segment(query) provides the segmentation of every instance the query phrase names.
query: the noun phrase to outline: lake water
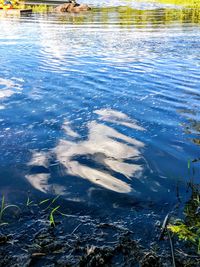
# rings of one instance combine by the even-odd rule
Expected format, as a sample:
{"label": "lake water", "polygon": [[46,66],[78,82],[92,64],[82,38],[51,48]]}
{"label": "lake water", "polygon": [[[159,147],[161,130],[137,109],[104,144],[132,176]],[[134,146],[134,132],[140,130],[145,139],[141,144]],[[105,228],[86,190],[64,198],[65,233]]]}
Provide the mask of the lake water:
{"label": "lake water", "polygon": [[[137,207],[147,207],[152,206],[154,210],[170,210],[177,201],[177,186],[181,198],[185,198],[185,184],[192,176],[195,182],[199,182],[200,134],[200,29],[199,20],[194,10],[182,10],[178,7],[157,4],[120,2],[116,1],[108,4],[91,1],[93,7],[97,7],[92,11],[81,15],[37,14],[19,17],[13,16],[0,16],[0,174],[0,189],[7,199],[25,201],[28,192],[43,199],[48,195],[58,195],[78,207],[85,205],[96,207],[103,212],[112,210],[128,214]],[[188,165],[194,169],[189,175]]]}

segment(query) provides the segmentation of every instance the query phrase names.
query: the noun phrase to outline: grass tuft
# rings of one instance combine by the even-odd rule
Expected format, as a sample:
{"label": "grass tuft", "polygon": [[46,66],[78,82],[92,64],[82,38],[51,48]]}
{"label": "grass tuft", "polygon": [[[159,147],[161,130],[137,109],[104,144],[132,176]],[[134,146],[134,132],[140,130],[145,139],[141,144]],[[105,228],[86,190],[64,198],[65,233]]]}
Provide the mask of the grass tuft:
{"label": "grass tuft", "polygon": [[0,221],[1,225],[3,224],[1,223],[6,224],[2,222],[3,218],[3,216],[6,210],[11,209],[9,208],[14,208],[20,211],[21,213],[21,208],[20,210],[19,206],[11,204],[10,205],[6,205],[5,202],[5,198],[3,194],[1,203],[0,216]]}

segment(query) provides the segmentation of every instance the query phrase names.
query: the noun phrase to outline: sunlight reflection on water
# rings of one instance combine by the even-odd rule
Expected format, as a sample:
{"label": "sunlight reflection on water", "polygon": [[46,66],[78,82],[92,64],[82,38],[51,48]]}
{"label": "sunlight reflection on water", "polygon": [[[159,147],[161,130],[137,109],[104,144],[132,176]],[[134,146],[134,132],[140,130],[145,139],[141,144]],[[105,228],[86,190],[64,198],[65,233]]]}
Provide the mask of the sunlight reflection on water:
{"label": "sunlight reflection on water", "polygon": [[8,98],[13,95],[13,94],[18,93],[22,90],[22,86],[20,84],[16,83],[17,82],[13,80],[9,80],[0,78],[0,99]]}
{"label": "sunlight reflection on water", "polygon": [[[2,174],[1,187],[18,187],[22,190],[30,189],[44,193],[61,194],[78,199],[84,192],[89,195],[95,187],[102,195],[106,192],[110,194],[119,193],[132,199],[140,195],[140,199],[149,201],[157,195],[159,200],[165,197],[169,199],[168,194],[173,194],[176,183],[180,176],[187,180],[187,158],[198,158],[199,151],[198,140],[200,66],[199,55],[200,34],[198,18],[193,10],[161,9],[155,8],[136,10],[129,7],[97,9],[86,14],[75,15],[71,14],[33,14],[27,17],[4,17],[0,19],[0,114],[0,135],[1,153],[0,158]],[[191,112],[184,116],[190,106],[195,115]]]}

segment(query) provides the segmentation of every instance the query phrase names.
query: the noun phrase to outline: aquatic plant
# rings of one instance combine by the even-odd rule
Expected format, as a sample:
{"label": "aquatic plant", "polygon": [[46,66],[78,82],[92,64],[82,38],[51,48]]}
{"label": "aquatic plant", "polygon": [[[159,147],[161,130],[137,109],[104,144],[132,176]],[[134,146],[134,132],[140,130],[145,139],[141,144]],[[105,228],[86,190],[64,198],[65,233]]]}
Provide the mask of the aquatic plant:
{"label": "aquatic plant", "polygon": [[11,208],[17,209],[17,210],[21,211],[22,208],[22,211],[25,207],[25,206],[29,208],[30,206],[34,206],[38,207],[42,205],[46,204],[48,205],[40,210],[45,211],[51,212],[49,214],[49,222],[51,226],[55,227],[56,225],[54,215],[55,217],[55,212],[56,212],[63,216],[67,216],[69,215],[65,214],[58,210],[60,207],[60,205],[55,207],[55,204],[56,200],[61,196],[59,195],[58,195],[53,198],[47,198],[43,200],[42,200],[38,203],[30,199],[30,198],[28,195],[26,202],[23,204],[22,205],[21,210],[19,206],[11,204],[6,204],[4,195],[3,194],[1,202],[0,215],[0,226],[8,224],[8,223],[3,221],[3,216],[6,211]]}
{"label": "aquatic plant", "polygon": [[60,213],[59,214],[63,215],[62,213],[57,210],[60,208],[60,205],[52,208],[52,206],[60,196],[61,195],[58,195],[52,199],[50,198],[45,199],[39,202],[39,205],[48,204],[48,206],[42,211],[45,211],[51,209],[49,217],[50,226],[56,227],[54,226],[56,226],[54,216],[54,214],[56,211]]}
{"label": "aquatic plant", "polygon": [[33,204],[33,201],[30,200],[29,196],[27,197],[26,206],[29,206]]}
{"label": "aquatic plant", "polygon": [[59,206],[58,206],[53,209],[52,210],[50,213],[49,220],[51,226],[55,227],[56,226],[54,217],[54,213],[61,207]]}
{"label": "aquatic plant", "polygon": [[19,207],[19,206],[11,204],[6,205],[5,200],[5,198],[3,194],[1,202],[0,215],[0,226],[1,224],[5,224],[3,221],[3,216],[6,210],[10,209],[11,208],[18,209],[20,212],[21,210]]}
{"label": "aquatic plant", "polygon": [[49,205],[43,210],[49,210],[47,209],[51,208],[52,204],[54,204],[56,201],[60,196],[61,195],[58,195],[53,198],[54,199],[48,198],[43,200],[39,202],[39,205],[46,204],[44,203],[49,203]]}
{"label": "aquatic plant", "polygon": [[181,220],[179,219],[176,220],[168,225],[168,229],[176,236],[177,236],[179,240],[183,240],[187,242],[189,244],[194,247],[197,253],[200,254],[200,186],[198,185],[190,184],[191,188],[192,188],[192,192],[190,200],[186,203],[184,210],[184,212],[185,218]]}

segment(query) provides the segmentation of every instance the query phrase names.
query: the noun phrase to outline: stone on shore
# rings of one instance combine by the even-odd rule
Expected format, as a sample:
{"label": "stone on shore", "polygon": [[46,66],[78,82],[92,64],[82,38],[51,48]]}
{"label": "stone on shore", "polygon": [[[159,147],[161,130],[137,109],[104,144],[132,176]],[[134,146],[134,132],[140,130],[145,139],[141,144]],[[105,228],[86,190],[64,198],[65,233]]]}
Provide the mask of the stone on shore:
{"label": "stone on shore", "polygon": [[77,13],[84,11],[87,11],[91,9],[88,5],[84,4],[78,4],[73,2],[71,3],[65,3],[60,5],[55,8],[55,11],[58,12],[62,12]]}

